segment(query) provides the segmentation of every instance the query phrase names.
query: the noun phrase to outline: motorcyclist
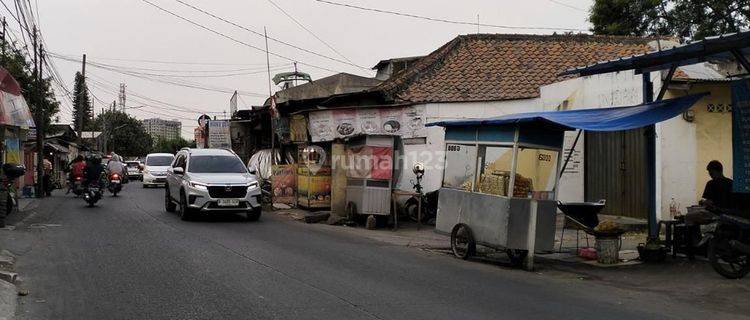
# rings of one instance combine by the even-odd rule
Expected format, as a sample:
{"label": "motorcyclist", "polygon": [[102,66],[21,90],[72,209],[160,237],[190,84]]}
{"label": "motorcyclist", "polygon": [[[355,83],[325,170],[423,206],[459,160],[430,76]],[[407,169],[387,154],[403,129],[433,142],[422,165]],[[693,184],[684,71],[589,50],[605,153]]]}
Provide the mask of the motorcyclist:
{"label": "motorcyclist", "polygon": [[75,183],[75,180],[79,177],[83,179],[84,177],[84,170],[86,167],[86,163],[82,155],[78,155],[73,161],[70,165],[69,184],[70,187],[68,191],[69,193],[71,188],[72,189]]}
{"label": "motorcyclist", "polygon": [[88,157],[86,165],[84,169],[84,184],[87,188],[91,183],[97,184],[100,182],[102,173],[104,172],[104,168],[101,163],[102,161],[101,157],[97,155],[93,155]]}
{"label": "motorcyclist", "polygon": [[112,152],[112,157],[108,163],[107,162],[106,170],[110,176],[111,175],[116,173],[118,174],[122,177],[124,178],[125,174],[125,167],[119,156],[113,153]]}

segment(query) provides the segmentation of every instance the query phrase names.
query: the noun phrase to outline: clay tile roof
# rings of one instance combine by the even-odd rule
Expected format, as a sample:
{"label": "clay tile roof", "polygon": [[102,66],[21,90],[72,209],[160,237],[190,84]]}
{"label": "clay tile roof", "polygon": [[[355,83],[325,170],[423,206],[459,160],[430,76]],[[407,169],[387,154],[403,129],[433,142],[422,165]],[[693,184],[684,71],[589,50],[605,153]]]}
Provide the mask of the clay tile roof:
{"label": "clay tile roof", "polygon": [[581,35],[536,35],[476,34],[459,36],[392,77],[373,89],[384,93],[386,97],[395,101],[426,102],[456,102],[506,100],[539,97],[539,87],[570,77],[558,77],[559,73],[569,68],[606,60],[648,52],[652,49],[648,44],[654,38],[624,37]]}

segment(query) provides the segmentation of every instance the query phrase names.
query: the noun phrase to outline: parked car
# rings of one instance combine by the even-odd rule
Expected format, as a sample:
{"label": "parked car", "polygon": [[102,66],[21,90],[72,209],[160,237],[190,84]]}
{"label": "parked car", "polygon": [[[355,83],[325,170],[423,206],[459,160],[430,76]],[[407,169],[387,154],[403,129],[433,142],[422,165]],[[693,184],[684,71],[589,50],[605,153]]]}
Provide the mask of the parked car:
{"label": "parked car", "polygon": [[165,209],[169,212],[177,211],[183,220],[189,220],[197,213],[236,212],[245,212],[247,221],[254,221],[259,219],[261,214],[261,193],[259,184],[254,175],[245,166],[242,161],[234,152],[223,149],[186,149],[178,152],[167,174],[167,180],[165,194]]}
{"label": "parked car", "polygon": [[167,176],[167,171],[170,167],[175,157],[173,154],[165,153],[153,153],[147,155],[142,171],[142,177],[143,187],[156,186],[161,186],[165,185]]}
{"label": "parked car", "polygon": [[127,175],[129,179],[138,180],[142,180],[141,163],[137,161],[126,161],[125,163],[127,171]]}

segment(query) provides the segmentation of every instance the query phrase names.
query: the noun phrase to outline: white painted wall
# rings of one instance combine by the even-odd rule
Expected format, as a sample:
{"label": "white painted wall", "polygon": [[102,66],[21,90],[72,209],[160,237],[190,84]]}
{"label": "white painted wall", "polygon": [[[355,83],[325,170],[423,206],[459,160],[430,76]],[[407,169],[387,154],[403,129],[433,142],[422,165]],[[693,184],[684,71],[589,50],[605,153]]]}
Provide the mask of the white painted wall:
{"label": "white painted wall", "polygon": [[[414,180],[414,175],[411,170],[414,163],[418,161],[427,165],[422,184],[426,193],[440,188],[442,182],[445,144],[443,127],[428,127],[426,144],[416,145],[404,145],[405,158],[401,165],[401,170],[396,187],[397,189],[411,190],[410,180]],[[425,110],[426,123],[447,120],[453,120],[492,117],[516,113],[537,111],[541,110],[541,99],[535,98],[533,99],[525,99],[502,101],[455,103],[434,103],[424,104]]]}

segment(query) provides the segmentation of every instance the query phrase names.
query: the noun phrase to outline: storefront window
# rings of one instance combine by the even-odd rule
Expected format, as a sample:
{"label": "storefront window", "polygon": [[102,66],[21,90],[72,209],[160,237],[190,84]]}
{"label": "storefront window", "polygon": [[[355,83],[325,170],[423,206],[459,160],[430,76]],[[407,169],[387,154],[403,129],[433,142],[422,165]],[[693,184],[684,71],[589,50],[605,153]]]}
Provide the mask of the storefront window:
{"label": "storefront window", "polygon": [[476,146],[453,144],[446,144],[446,161],[444,173],[443,187],[459,189],[469,191],[473,190],[476,168],[476,155],[477,150]]}
{"label": "storefront window", "polygon": [[554,189],[557,172],[558,158],[558,151],[553,151],[540,149],[522,148],[518,152],[517,169],[514,190],[514,197],[532,197],[536,199],[554,199]]}
{"label": "storefront window", "polygon": [[502,196],[507,196],[512,163],[513,147],[503,147],[487,146],[480,149],[479,162],[481,165],[479,183],[477,189],[478,192]]}

